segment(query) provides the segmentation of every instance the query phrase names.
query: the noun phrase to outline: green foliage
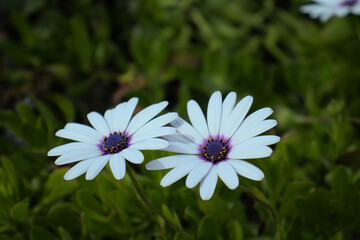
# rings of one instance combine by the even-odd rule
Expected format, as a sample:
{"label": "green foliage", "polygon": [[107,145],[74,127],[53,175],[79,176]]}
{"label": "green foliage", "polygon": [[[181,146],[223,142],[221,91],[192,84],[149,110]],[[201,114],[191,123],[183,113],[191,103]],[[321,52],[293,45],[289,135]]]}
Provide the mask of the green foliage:
{"label": "green foliage", "polygon": [[[320,23],[300,14],[298,8],[307,1],[265,1],[231,0],[180,1],[140,0],[111,2],[88,0],[75,0],[69,5],[57,0],[10,1],[2,0],[0,4],[1,17],[0,54],[0,239],[171,239],[178,240],[201,239],[261,240],[272,239],[334,239],[360,239],[360,154],[359,127],[360,51],[360,21],[357,17],[335,18],[324,24]],[[53,158],[46,156],[47,150],[66,142],[55,136],[55,132],[69,122],[87,123],[86,113],[95,110],[102,113],[122,100],[135,96],[140,97],[140,107],[163,100],[170,101],[168,111],[176,111],[186,119],[186,101],[194,98],[205,108],[209,96],[215,89],[223,92],[236,91],[240,98],[251,93],[255,100],[252,110],[267,106],[274,108],[274,117],[280,124],[270,133],[280,135],[282,139],[274,148],[274,153],[270,158],[251,161],[265,172],[265,181],[256,182],[240,177],[240,184],[253,192],[251,196],[241,189],[230,191],[220,180],[212,200],[202,201],[198,195],[198,188],[187,189],[182,180],[164,189],[158,184],[165,171],[148,172],[143,165],[135,166],[128,164],[126,168],[133,168],[149,202],[156,206],[181,232],[174,231],[162,218],[155,214],[139,200],[127,174],[124,180],[116,181],[109,170],[102,171],[93,181],[86,181],[83,176],[71,181],[62,179],[69,166],[55,167]],[[159,152],[145,152],[145,162],[165,155]]]}

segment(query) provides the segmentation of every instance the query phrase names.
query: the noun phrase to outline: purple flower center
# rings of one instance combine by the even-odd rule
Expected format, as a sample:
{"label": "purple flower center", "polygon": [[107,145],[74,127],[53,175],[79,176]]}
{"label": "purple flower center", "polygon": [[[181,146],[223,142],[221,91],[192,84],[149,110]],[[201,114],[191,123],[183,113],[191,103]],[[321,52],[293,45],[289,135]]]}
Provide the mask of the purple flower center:
{"label": "purple flower center", "polygon": [[350,7],[355,5],[358,1],[359,0],[343,0],[342,2],[341,0],[340,6],[349,6]]}
{"label": "purple flower center", "polygon": [[205,159],[214,163],[216,163],[220,161],[225,160],[228,152],[229,150],[229,148],[227,144],[223,139],[215,140],[212,138],[211,138],[207,140],[207,144],[205,144],[201,146],[202,150],[202,155]]}
{"label": "purple flower center", "polygon": [[129,137],[126,136],[126,134],[120,132],[120,133],[113,132],[109,137],[104,137],[104,139],[102,144],[102,148],[105,153],[117,153],[124,149],[128,147],[128,143]]}

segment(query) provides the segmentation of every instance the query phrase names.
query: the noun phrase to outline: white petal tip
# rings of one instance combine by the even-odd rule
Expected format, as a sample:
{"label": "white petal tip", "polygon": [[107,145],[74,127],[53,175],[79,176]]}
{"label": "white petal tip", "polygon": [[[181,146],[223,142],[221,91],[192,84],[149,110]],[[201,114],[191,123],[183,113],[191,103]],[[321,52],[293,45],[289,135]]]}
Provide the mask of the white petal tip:
{"label": "white petal tip", "polygon": [[55,160],[54,164],[55,162],[55,165],[62,165],[61,161]]}
{"label": "white petal tip", "polygon": [[53,156],[58,156],[54,154],[52,150],[50,150],[49,152],[48,150],[47,156],[50,156],[48,157]]}
{"label": "white petal tip", "polygon": [[216,91],[211,95],[213,96],[220,95],[221,97],[221,92],[220,91]]}
{"label": "white petal tip", "polygon": [[77,178],[70,175],[71,174],[66,173],[64,176],[64,180],[69,181],[74,179]]}
{"label": "white petal tip", "polygon": [[161,105],[162,108],[164,108],[168,105],[168,101],[164,101],[157,104],[160,105]]}
{"label": "white petal tip", "polygon": [[196,104],[196,101],[192,99],[188,101],[187,106],[194,104]]}
{"label": "white petal tip", "polygon": [[58,130],[55,134],[55,136],[62,137],[61,134],[61,133],[63,129]]}
{"label": "white petal tip", "polygon": [[93,111],[89,113],[88,112],[87,117],[88,117],[93,115],[97,113],[94,111]]}
{"label": "white petal tip", "polygon": [[253,101],[253,97],[250,95],[247,96],[243,98],[246,99],[248,101],[252,102]]}
{"label": "white petal tip", "polygon": [[238,187],[238,185],[234,186],[236,185],[232,186],[228,186],[229,189],[234,190]]}
{"label": "white petal tip", "polygon": [[281,140],[281,137],[277,136],[274,136],[274,142],[277,143]]}
{"label": "white petal tip", "polygon": [[270,148],[268,146],[266,152],[267,150],[266,155],[265,157],[269,157],[272,153],[274,151]]}
{"label": "white petal tip", "polygon": [[149,162],[145,165],[145,168],[148,170],[160,170],[157,168],[156,167],[157,160],[153,160]]}
{"label": "white petal tip", "polygon": [[212,196],[201,196],[201,199],[205,201],[206,201],[210,200]]}
{"label": "white petal tip", "polygon": [[273,111],[270,107],[264,107],[266,108],[262,108],[267,112],[266,115],[270,115],[274,112]]}
{"label": "white petal tip", "polygon": [[264,174],[260,174],[257,176],[252,178],[251,180],[258,181],[262,181],[264,178],[265,177]]}
{"label": "white petal tip", "polygon": [[160,182],[160,184],[162,187],[166,187],[170,185],[167,184],[162,183],[164,182]]}

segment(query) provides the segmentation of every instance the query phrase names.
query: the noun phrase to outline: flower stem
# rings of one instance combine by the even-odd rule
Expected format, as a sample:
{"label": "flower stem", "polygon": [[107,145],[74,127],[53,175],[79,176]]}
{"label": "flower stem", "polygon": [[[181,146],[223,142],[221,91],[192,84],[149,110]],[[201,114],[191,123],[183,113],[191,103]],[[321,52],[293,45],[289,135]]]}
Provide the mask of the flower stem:
{"label": "flower stem", "polygon": [[277,219],[274,211],[271,206],[262,200],[257,197],[252,191],[245,187],[240,185],[239,188],[248,194],[252,198],[256,201],[263,205],[264,206],[270,211],[271,215],[272,216],[276,231],[277,231],[278,227]]}
{"label": "flower stem", "polygon": [[145,206],[149,208],[152,211],[163,219],[167,225],[169,225],[173,230],[177,232],[181,232],[181,228],[177,226],[170,220],[157,208],[148,201],[143,192],[140,186],[135,177],[133,170],[130,168],[128,168],[128,173],[135,190],[138,196]]}

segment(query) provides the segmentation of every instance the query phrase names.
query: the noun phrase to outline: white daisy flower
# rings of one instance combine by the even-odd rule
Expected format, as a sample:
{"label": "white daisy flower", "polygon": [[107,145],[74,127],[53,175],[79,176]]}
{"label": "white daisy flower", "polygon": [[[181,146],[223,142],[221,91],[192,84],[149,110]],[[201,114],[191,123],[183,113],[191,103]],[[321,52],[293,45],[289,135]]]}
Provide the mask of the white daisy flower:
{"label": "white daisy flower", "polygon": [[222,94],[218,91],[212,94],[208,104],[207,115],[206,119],[199,105],[193,100],[189,101],[187,107],[189,118],[192,124],[190,124],[179,117],[171,123],[177,130],[177,134],[165,136],[164,138],[168,140],[170,144],[165,150],[180,153],[182,155],[177,155],[169,156],[154,160],[146,164],[146,168],[150,170],[173,169],[167,173],[161,181],[161,185],[165,187],[177,181],[188,174],[186,181],[186,186],[193,189],[200,181],[200,195],[203,200],[207,200],[211,198],[214,192],[216,185],[218,176],[231,189],[237,188],[239,184],[238,174],[244,177],[254,180],[259,181],[264,178],[264,173],[257,167],[241,159],[250,159],[267,157],[271,155],[272,149],[267,146],[277,142],[281,139],[275,135],[256,136],[274,127],[278,123],[274,120],[265,120],[273,111],[269,108],[263,108],[253,113],[246,118],[245,117],[254,99],[250,96],[245,97],[234,107],[236,100],[236,93],[231,91],[222,102]]}
{"label": "white daisy flower", "polygon": [[167,106],[168,102],[163,102],[149,106],[138,113],[131,119],[133,113],[138,102],[138,98],[133,98],[126,102],[121,103],[114,108],[106,111],[104,117],[96,112],[92,112],[87,115],[89,121],[94,128],[81,124],[75,123],[68,123],[64,128],[56,132],[56,136],[77,141],[59,146],[54,148],[48,152],[48,156],[61,156],[56,159],[55,164],[62,165],[75,162],[79,162],[74,166],[65,174],[64,179],[69,181],[87,172],[85,177],[88,181],[94,179],[97,175],[105,166],[109,161],[111,170],[115,178],[119,180],[125,176],[126,166],[125,159],[130,162],[136,164],[143,163],[144,157],[140,150],[153,150],[167,148],[170,144],[165,140],[157,138],[162,136],[176,133],[176,128],[163,126],[177,118],[178,113],[168,113],[154,119],[153,118],[163,110]]}
{"label": "white daisy flower", "polygon": [[328,20],[333,16],[343,17],[351,13],[356,15],[360,15],[360,0],[313,0],[314,4],[305,5],[300,8],[301,13],[309,14],[312,19],[320,18],[321,21],[324,22]]}

